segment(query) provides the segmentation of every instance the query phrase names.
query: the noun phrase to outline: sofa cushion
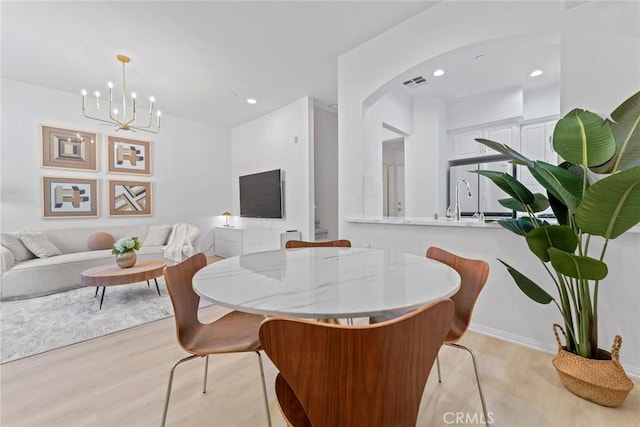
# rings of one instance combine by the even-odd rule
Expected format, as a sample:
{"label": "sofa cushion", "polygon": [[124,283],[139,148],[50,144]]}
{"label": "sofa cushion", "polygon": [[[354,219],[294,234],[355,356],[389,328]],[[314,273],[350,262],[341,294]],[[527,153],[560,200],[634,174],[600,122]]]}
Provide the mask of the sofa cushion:
{"label": "sofa cushion", "polygon": [[2,233],[0,236],[0,243],[5,247],[13,254],[14,260],[17,263],[27,260],[35,258],[35,255],[31,252],[28,249],[21,240],[18,233]]}
{"label": "sofa cushion", "polygon": [[142,246],[164,246],[166,243],[172,228],[170,225],[159,225],[157,226],[150,226]]}
{"label": "sofa cushion", "polygon": [[105,232],[96,232],[89,237],[87,242],[87,246],[90,251],[99,250],[112,249],[112,248],[116,241],[112,234]]}
{"label": "sofa cushion", "polygon": [[61,255],[60,251],[54,244],[50,242],[48,238],[45,234],[38,232],[32,233],[20,233],[20,239],[27,249],[39,258],[48,258],[52,256]]}

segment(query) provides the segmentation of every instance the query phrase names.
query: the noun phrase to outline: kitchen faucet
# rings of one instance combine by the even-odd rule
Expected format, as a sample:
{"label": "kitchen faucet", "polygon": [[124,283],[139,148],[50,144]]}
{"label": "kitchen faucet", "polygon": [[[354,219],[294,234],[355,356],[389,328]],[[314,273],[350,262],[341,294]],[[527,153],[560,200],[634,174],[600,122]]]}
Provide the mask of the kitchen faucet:
{"label": "kitchen faucet", "polygon": [[466,179],[459,179],[456,184],[455,203],[454,212],[455,220],[458,221],[461,219],[461,212],[459,198],[459,188],[461,183],[464,183],[466,187],[467,191],[467,197],[470,198],[472,197],[471,188],[470,190],[470,185]]}

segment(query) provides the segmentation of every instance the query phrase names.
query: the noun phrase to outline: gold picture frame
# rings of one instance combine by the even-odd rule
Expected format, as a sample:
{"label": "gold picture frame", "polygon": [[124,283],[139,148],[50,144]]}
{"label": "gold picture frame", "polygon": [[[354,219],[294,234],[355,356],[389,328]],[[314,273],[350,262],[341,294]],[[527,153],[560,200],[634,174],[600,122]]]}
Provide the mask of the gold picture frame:
{"label": "gold picture frame", "polygon": [[98,141],[96,133],[81,130],[61,128],[43,124],[41,128],[41,168],[68,169],[91,171],[98,171],[98,152],[97,147]]}
{"label": "gold picture frame", "polygon": [[98,184],[96,179],[70,178],[43,176],[42,196],[43,204],[43,218],[47,219],[52,218],[83,218],[98,217]]}
{"label": "gold picture frame", "polygon": [[139,140],[117,137],[119,136],[108,136],[107,147],[108,172],[112,173],[116,173],[140,175],[151,175],[151,145],[150,141]]}
{"label": "gold picture frame", "polygon": [[109,216],[152,216],[152,182],[144,181],[108,180],[109,196]]}

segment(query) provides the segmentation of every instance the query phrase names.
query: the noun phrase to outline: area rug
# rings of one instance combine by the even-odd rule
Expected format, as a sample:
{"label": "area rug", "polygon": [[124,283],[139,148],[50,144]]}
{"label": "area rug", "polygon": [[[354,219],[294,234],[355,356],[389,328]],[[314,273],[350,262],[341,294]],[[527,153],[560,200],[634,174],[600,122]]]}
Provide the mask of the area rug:
{"label": "area rug", "polygon": [[[173,309],[163,279],[159,277],[158,282],[161,295],[159,296],[152,279],[150,287],[144,282],[120,286],[107,287],[105,294],[102,309],[100,309],[100,293],[95,297],[95,288],[81,288],[37,298],[4,302],[0,303],[0,364],[79,342],[168,317],[173,315]],[[204,301],[201,301],[201,306],[210,305]]]}

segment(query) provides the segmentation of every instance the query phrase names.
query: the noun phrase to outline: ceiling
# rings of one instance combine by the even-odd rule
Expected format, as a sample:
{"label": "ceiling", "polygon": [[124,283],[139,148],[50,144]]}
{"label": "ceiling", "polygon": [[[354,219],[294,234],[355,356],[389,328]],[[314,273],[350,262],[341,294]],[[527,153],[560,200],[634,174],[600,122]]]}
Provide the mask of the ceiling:
{"label": "ceiling", "polygon": [[[508,88],[517,87],[527,90],[560,84],[560,34],[529,34],[520,36],[514,36],[489,40],[459,48],[430,59],[399,75],[386,84],[372,95],[373,100],[391,90],[400,90],[412,97],[436,97],[448,102]],[[403,83],[418,77],[424,77],[425,83],[409,88]],[[542,70],[543,74],[534,78],[529,75],[533,70]],[[432,74],[438,69],[446,71],[444,75],[436,77]]]}
{"label": "ceiling", "polygon": [[[0,2],[2,30],[2,77],[78,94],[80,103],[80,90],[107,92],[106,82],[113,81],[117,88],[121,80],[121,65],[116,59],[116,54],[124,54],[132,58],[126,69],[127,89],[138,94],[140,108],[146,108],[142,101],[153,95],[158,109],[166,115],[191,119],[226,127],[237,126],[305,96],[312,96],[326,106],[337,103],[337,57],[342,54],[431,6],[436,2],[413,1],[334,1],[284,1],[280,2],[200,1],[56,2],[4,1]],[[245,103],[248,97],[258,99],[256,106]]]}

